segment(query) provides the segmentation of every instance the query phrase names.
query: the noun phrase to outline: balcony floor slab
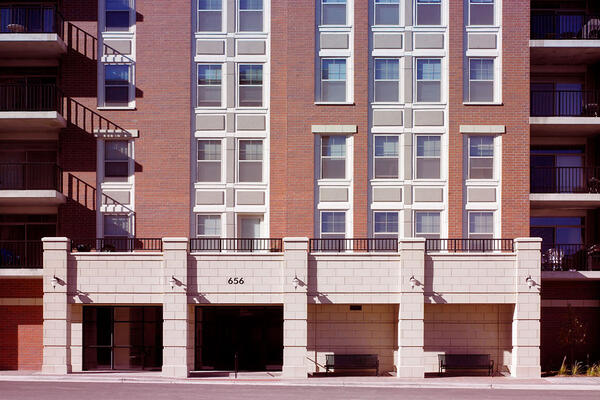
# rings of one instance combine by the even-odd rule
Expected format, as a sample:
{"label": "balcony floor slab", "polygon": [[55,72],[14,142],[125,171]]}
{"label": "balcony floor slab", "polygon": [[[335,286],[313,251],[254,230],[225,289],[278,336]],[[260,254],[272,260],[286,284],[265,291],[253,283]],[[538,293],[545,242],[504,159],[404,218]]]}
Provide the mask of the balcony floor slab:
{"label": "balcony floor slab", "polygon": [[55,111],[4,111],[0,113],[0,132],[29,131],[56,131],[66,127],[67,125],[66,121],[62,115]]}
{"label": "balcony floor slab", "polygon": [[0,58],[23,59],[53,59],[58,58],[67,52],[67,47],[63,40],[55,33],[4,33],[0,35]]}
{"label": "balcony floor slab", "polygon": [[57,205],[66,203],[66,197],[58,191],[54,190],[0,190],[0,206],[44,206]]}
{"label": "balcony floor slab", "polygon": [[530,40],[531,60],[531,64],[538,65],[569,64],[571,65],[592,64],[600,61],[600,40]]}
{"label": "balcony floor slab", "polygon": [[600,193],[531,193],[530,198],[531,208],[562,208],[591,209],[600,207]]}
{"label": "balcony floor slab", "polygon": [[581,136],[585,137],[600,134],[600,117],[530,117],[530,128],[532,136],[554,136],[558,137],[573,136]]}

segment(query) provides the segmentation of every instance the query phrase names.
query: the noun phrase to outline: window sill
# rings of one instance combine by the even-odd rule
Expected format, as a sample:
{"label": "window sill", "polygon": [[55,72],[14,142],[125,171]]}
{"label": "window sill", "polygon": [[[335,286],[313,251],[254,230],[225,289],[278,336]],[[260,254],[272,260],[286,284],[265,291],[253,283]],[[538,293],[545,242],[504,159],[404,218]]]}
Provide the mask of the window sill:
{"label": "window sill", "polygon": [[100,110],[136,110],[136,109],[135,105],[131,106],[98,106],[97,109]]}
{"label": "window sill", "polygon": [[353,102],[326,102],[318,101],[313,103],[316,105],[321,105],[328,106],[326,105],[333,106],[353,106],[356,104]]}
{"label": "window sill", "polygon": [[503,102],[463,102],[463,105],[468,106],[502,106],[504,105]]}

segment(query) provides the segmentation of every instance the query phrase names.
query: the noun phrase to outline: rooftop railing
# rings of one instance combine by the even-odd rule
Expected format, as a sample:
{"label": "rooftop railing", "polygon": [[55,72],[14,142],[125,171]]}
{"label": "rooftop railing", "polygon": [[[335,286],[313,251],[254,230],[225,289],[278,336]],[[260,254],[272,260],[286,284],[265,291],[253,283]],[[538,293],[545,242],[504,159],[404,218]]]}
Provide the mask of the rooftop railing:
{"label": "rooftop railing", "polygon": [[571,117],[600,117],[600,92],[595,90],[590,91],[578,90],[531,90],[531,116],[538,117],[550,117],[554,116]]}
{"label": "rooftop railing", "polygon": [[531,193],[600,193],[600,167],[531,167]]}
{"label": "rooftop railing", "polygon": [[600,16],[594,15],[567,13],[558,13],[554,14],[533,12],[531,18],[531,39],[538,40],[596,40],[600,39]]}
{"label": "rooftop railing", "polygon": [[0,33],[56,33],[61,38],[63,38],[64,32],[64,18],[61,13],[53,7],[42,5],[33,5],[29,4],[24,6],[10,5],[0,5]]}
{"label": "rooftop railing", "polygon": [[278,253],[283,251],[283,240],[279,238],[192,238],[190,241],[190,252],[265,252]]}
{"label": "rooftop railing", "polygon": [[0,163],[0,190],[54,190],[62,192],[63,180],[63,175],[62,170],[58,165],[49,163]]}
{"label": "rooftop railing", "polygon": [[80,253],[93,251],[96,252],[133,252],[138,251],[159,252],[163,252],[162,239],[160,238],[135,238],[113,237],[107,237],[103,238],[79,239],[73,239],[71,242],[71,251]]}
{"label": "rooftop railing", "polygon": [[514,252],[514,239],[478,239],[456,238],[454,239],[426,239],[426,253],[437,252],[462,253],[485,252]]}
{"label": "rooftop railing", "polygon": [[41,240],[34,241],[16,240],[0,240],[0,268],[43,268],[43,249]]}
{"label": "rooftop railing", "polygon": [[398,238],[315,238],[309,240],[309,251],[312,252],[398,252]]}

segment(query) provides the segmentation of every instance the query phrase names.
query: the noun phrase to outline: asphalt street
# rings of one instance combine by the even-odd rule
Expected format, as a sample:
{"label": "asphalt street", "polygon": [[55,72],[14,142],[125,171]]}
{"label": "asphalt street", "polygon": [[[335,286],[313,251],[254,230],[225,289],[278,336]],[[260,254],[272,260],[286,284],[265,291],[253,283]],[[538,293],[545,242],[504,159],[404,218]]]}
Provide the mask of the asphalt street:
{"label": "asphalt street", "polygon": [[544,391],[493,389],[450,389],[428,388],[383,388],[349,387],[279,386],[233,384],[229,385],[193,384],[152,384],[130,383],[81,383],[59,382],[0,382],[0,400],[136,400],[140,399],[157,400],[175,400],[184,399],[203,400],[240,399],[280,400],[293,399],[314,400],[395,399],[423,400],[428,399],[467,399],[480,400],[495,399],[560,400],[583,399],[600,400],[600,391]]}

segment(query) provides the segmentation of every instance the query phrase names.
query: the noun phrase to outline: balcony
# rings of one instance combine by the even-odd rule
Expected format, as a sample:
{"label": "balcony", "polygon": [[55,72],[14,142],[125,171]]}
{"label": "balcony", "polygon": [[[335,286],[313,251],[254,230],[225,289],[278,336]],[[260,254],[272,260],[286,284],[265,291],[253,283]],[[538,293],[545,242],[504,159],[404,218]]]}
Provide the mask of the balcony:
{"label": "balcony", "polygon": [[501,252],[510,253],[514,252],[514,239],[472,239],[460,238],[458,239],[426,239],[425,251],[428,253],[442,252],[447,253],[474,253]]}
{"label": "balcony", "polygon": [[314,253],[329,253],[352,252],[365,253],[380,252],[398,252],[398,238],[320,238],[318,239],[310,239],[309,244],[309,252]]}
{"label": "balcony", "polygon": [[574,208],[587,209],[600,207],[600,167],[531,167],[531,190],[530,199],[532,208]]}
{"label": "balcony", "polygon": [[569,13],[542,14],[534,11],[531,18],[531,59],[533,64],[591,64],[600,60],[600,16]]}
{"label": "balcony", "polygon": [[62,193],[62,169],[55,164],[45,163],[0,163],[0,205],[4,206],[55,205],[61,204],[66,202],[66,198]]}
{"label": "balcony", "polygon": [[600,133],[600,92],[596,90],[532,90],[530,99],[531,115],[530,119],[531,133],[546,136],[562,136],[566,135],[579,136],[591,136]]}
{"label": "balcony", "polygon": [[60,13],[52,7],[39,5],[15,6],[0,6],[0,58],[23,59],[56,59],[67,52],[67,48],[64,42],[64,19]]}
{"label": "balcony", "polygon": [[67,126],[66,121],[63,117],[63,97],[58,87],[54,84],[0,84],[0,132],[29,131],[35,132],[39,131],[58,130]]}
{"label": "balcony", "polygon": [[38,268],[42,268],[43,264],[43,257],[42,242],[38,240],[36,241],[14,240],[0,240],[0,269]]}
{"label": "balcony", "polygon": [[279,253],[283,251],[283,244],[282,239],[266,238],[194,238],[190,240],[190,250],[192,253],[203,252],[262,252]]}
{"label": "balcony", "polygon": [[542,271],[600,271],[600,245],[589,246],[578,244],[543,244],[541,257],[542,267]]}

